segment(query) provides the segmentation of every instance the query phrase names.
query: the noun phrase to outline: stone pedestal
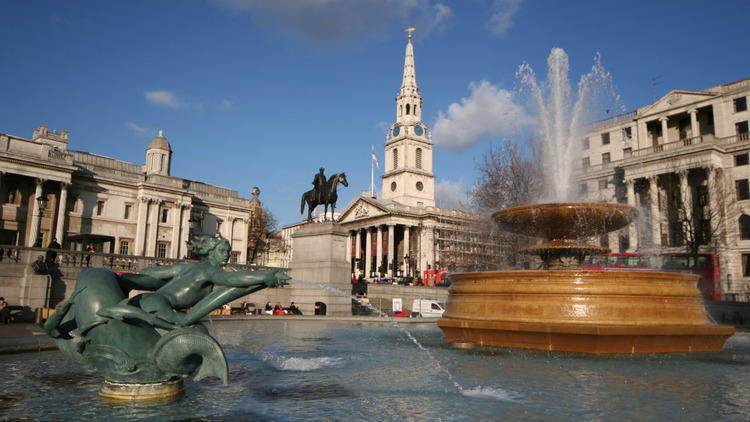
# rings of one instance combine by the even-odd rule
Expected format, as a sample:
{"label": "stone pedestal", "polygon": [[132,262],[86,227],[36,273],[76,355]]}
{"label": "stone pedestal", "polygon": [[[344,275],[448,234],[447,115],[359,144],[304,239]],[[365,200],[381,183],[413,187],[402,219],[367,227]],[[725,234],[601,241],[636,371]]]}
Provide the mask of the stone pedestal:
{"label": "stone pedestal", "polygon": [[[310,223],[300,228],[292,235],[293,249],[293,257],[290,263],[290,276],[295,280],[315,282],[337,289],[349,294],[351,290],[351,282],[350,263],[346,261],[346,247],[348,232],[335,222]],[[351,299],[326,290],[322,288],[298,284],[293,284],[284,290],[291,288],[290,300],[295,302],[305,315],[313,315],[315,302],[325,302],[327,309],[326,315],[340,316],[351,315]]]}

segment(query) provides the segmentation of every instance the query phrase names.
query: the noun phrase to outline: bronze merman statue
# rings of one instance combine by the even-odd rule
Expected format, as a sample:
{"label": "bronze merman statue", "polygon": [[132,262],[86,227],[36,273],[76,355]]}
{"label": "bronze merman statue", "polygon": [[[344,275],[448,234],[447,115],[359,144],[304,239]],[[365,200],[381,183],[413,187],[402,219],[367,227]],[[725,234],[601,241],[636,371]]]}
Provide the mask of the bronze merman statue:
{"label": "bronze merman statue", "polygon": [[[105,384],[132,384],[165,383],[178,380],[196,371],[195,380],[215,375],[227,383],[227,366],[223,351],[199,321],[213,310],[230,301],[265,288],[282,286],[290,278],[278,271],[225,271],[222,267],[227,263],[230,247],[227,239],[202,236],[190,245],[191,250],[205,261],[147,268],[136,274],[117,274],[105,268],[87,268],[80,273],[73,293],[44,324],[44,328],[56,341],[61,350],[76,360],[91,364],[105,377]],[[133,289],[147,291],[129,298],[128,293]]]}

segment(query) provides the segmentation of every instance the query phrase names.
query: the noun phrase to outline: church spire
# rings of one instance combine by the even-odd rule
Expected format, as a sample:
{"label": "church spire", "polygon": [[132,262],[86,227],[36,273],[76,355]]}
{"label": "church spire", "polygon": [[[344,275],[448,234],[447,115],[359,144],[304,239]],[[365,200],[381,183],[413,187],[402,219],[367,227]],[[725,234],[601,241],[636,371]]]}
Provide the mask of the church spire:
{"label": "church spire", "polygon": [[405,50],[405,55],[402,82],[396,101],[397,122],[407,124],[421,121],[421,112],[422,100],[416,80],[415,70],[414,51],[412,42],[413,32],[416,28],[410,27],[406,29],[407,34],[407,42]]}

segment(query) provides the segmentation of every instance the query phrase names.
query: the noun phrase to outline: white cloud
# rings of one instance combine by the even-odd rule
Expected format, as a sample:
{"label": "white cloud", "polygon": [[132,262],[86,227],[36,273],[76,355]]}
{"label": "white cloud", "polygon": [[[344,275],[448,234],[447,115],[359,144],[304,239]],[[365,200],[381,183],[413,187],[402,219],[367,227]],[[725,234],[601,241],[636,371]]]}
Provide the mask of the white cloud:
{"label": "white cloud", "polygon": [[487,24],[488,29],[494,34],[500,36],[506,35],[508,30],[514,25],[513,18],[520,8],[521,4],[524,0],[494,0],[490,9],[492,13]]}
{"label": "white cloud", "polygon": [[487,81],[482,81],[478,83],[473,82],[469,84],[470,96],[462,98],[460,103],[452,103],[448,108],[447,113],[439,112],[437,120],[433,127],[433,139],[435,143],[443,147],[454,150],[461,150],[476,144],[482,135],[505,136],[510,135],[517,131],[520,127],[531,123],[531,119],[520,106],[513,101],[513,92],[496,87]]}
{"label": "white cloud", "polygon": [[464,210],[467,209],[469,201],[466,190],[462,183],[446,180],[440,180],[435,187],[435,195],[437,208],[458,209]]}
{"label": "white cloud", "polygon": [[219,106],[221,108],[226,109],[230,109],[234,106],[234,102],[230,100],[226,99],[223,99]]}
{"label": "white cloud", "polygon": [[318,47],[328,48],[358,40],[382,37],[385,32],[393,30],[393,26],[402,26],[413,25],[418,29],[420,38],[425,38],[433,31],[442,29],[447,21],[452,15],[451,9],[439,0],[303,0],[212,0],[219,6],[248,14],[254,22],[268,30],[290,33]]}
{"label": "white cloud", "polygon": [[148,129],[137,124],[133,122],[126,122],[126,125],[129,129],[138,134],[145,134],[148,130]]}
{"label": "white cloud", "polygon": [[175,109],[182,107],[184,104],[181,100],[176,97],[176,95],[169,91],[165,90],[157,90],[153,91],[145,91],[145,98],[150,102],[157,105],[164,107]]}

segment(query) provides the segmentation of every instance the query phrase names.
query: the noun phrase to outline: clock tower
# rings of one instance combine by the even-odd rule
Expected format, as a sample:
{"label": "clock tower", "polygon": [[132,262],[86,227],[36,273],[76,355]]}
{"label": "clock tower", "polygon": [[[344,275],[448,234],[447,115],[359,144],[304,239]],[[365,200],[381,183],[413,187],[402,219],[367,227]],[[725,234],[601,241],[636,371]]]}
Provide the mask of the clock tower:
{"label": "clock tower", "polygon": [[385,142],[385,169],[383,177],[382,198],[405,205],[417,207],[428,206],[435,206],[434,175],[432,171],[432,155],[433,146],[430,133],[421,119],[422,109],[422,99],[416,82],[412,33],[415,28],[407,28],[408,33],[401,87],[396,97],[396,122],[391,126]]}

